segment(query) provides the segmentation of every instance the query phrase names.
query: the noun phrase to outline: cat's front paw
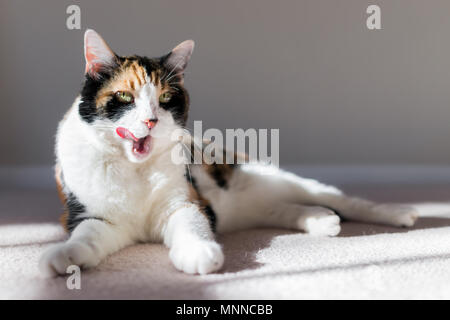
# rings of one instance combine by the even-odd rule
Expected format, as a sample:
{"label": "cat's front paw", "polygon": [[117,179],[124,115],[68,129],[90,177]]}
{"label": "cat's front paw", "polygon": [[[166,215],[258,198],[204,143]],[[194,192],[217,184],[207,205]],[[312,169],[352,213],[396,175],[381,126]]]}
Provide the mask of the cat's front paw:
{"label": "cat's front paw", "polygon": [[65,275],[68,267],[71,265],[76,265],[82,268],[88,268],[96,266],[100,261],[99,257],[89,245],[79,242],[71,242],[67,243],[57,244],[46,251],[42,256],[39,262],[39,268],[44,276],[49,277],[53,277],[59,275]]}
{"label": "cat's front paw", "polygon": [[221,268],[224,262],[224,257],[220,245],[212,241],[198,241],[191,243],[185,243],[181,245],[174,245],[169,252],[169,256],[174,265],[179,270],[191,274],[205,274],[217,271]]}

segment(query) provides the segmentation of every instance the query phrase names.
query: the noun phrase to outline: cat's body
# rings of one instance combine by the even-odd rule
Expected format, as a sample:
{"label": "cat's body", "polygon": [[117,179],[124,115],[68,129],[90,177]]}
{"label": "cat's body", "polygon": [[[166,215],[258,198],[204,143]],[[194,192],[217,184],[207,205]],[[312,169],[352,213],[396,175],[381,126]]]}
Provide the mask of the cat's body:
{"label": "cat's body", "polygon": [[173,139],[172,133],[185,125],[188,107],[188,95],[183,86],[183,72],[192,51],[193,43],[189,41],[182,43],[168,55],[157,59],[116,56],[96,33],[90,30],[85,35],[85,52],[87,63],[86,82],[81,94],[59,125],[56,144],[56,173],[61,196],[66,208],[64,225],[72,234],[67,242],[55,246],[45,253],[40,262],[41,269],[48,275],[65,274],[67,267],[72,264],[88,267],[96,266],[106,256],[126,246],[140,242],[164,242],[170,249],[170,257],[176,268],[189,273],[207,273],[219,270],[225,260],[220,246],[215,240],[215,232],[224,232],[255,227],[280,227],[300,230],[314,235],[335,236],[340,230],[338,212],[341,217],[352,220],[401,226],[412,226],[417,216],[412,208],[396,205],[375,204],[365,200],[347,197],[338,189],[261,164],[177,164],[173,159],[172,150],[181,142]]}

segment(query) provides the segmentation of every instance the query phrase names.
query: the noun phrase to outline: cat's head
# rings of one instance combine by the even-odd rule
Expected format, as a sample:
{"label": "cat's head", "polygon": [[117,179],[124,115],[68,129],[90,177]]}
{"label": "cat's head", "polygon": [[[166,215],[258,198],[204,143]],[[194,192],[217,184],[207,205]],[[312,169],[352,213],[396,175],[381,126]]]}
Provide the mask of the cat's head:
{"label": "cat's head", "polygon": [[101,137],[122,150],[129,161],[137,163],[143,162],[149,158],[158,139],[167,140],[174,128],[183,127],[186,123],[189,106],[189,99],[188,94],[183,85],[184,72],[193,50],[195,43],[191,40],[184,41],[173,49],[170,53],[158,58],[149,58],[141,56],[119,56],[113,52],[99,34],[92,30],[87,30],[84,39],[84,48],[86,63],[86,73],[79,106],[79,112],[81,119]]}

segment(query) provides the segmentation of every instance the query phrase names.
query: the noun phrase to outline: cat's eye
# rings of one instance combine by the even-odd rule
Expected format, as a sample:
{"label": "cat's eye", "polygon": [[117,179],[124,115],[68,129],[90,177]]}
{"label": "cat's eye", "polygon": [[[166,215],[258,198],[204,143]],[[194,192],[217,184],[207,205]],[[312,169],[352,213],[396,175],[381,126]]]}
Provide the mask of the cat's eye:
{"label": "cat's eye", "polygon": [[169,92],[165,92],[160,95],[159,100],[162,103],[167,103],[171,100],[172,96],[173,95]]}
{"label": "cat's eye", "polygon": [[115,95],[119,102],[129,104],[133,102],[134,101],[134,97],[133,96],[130,92],[124,91],[117,91],[115,94]]}

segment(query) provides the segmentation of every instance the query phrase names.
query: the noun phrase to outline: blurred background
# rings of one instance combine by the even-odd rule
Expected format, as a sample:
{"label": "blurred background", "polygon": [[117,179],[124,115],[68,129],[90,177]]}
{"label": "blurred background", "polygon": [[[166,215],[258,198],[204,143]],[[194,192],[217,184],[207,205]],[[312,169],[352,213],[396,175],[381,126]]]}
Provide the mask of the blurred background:
{"label": "blurred background", "polygon": [[[203,120],[203,128],[280,128],[280,166],[333,183],[450,183],[450,36],[450,1],[414,0],[381,1],[349,0],[284,0],[280,2],[262,0],[118,1],[107,0],[85,1],[50,1],[0,0],[0,95],[0,185],[6,187],[14,185],[53,186],[51,170],[54,160],[53,146],[57,124],[80,90],[84,72],[83,33],[88,27],[97,30],[119,55],[134,54],[160,56],[185,39],[195,39],[196,47],[186,75],[186,84],[191,96],[190,126],[194,120]],[[66,7],[75,3],[81,7],[81,30],[68,30],[66,26]],[[368,30],[366,9],[371,3],[381,7],[381,30]]]}

